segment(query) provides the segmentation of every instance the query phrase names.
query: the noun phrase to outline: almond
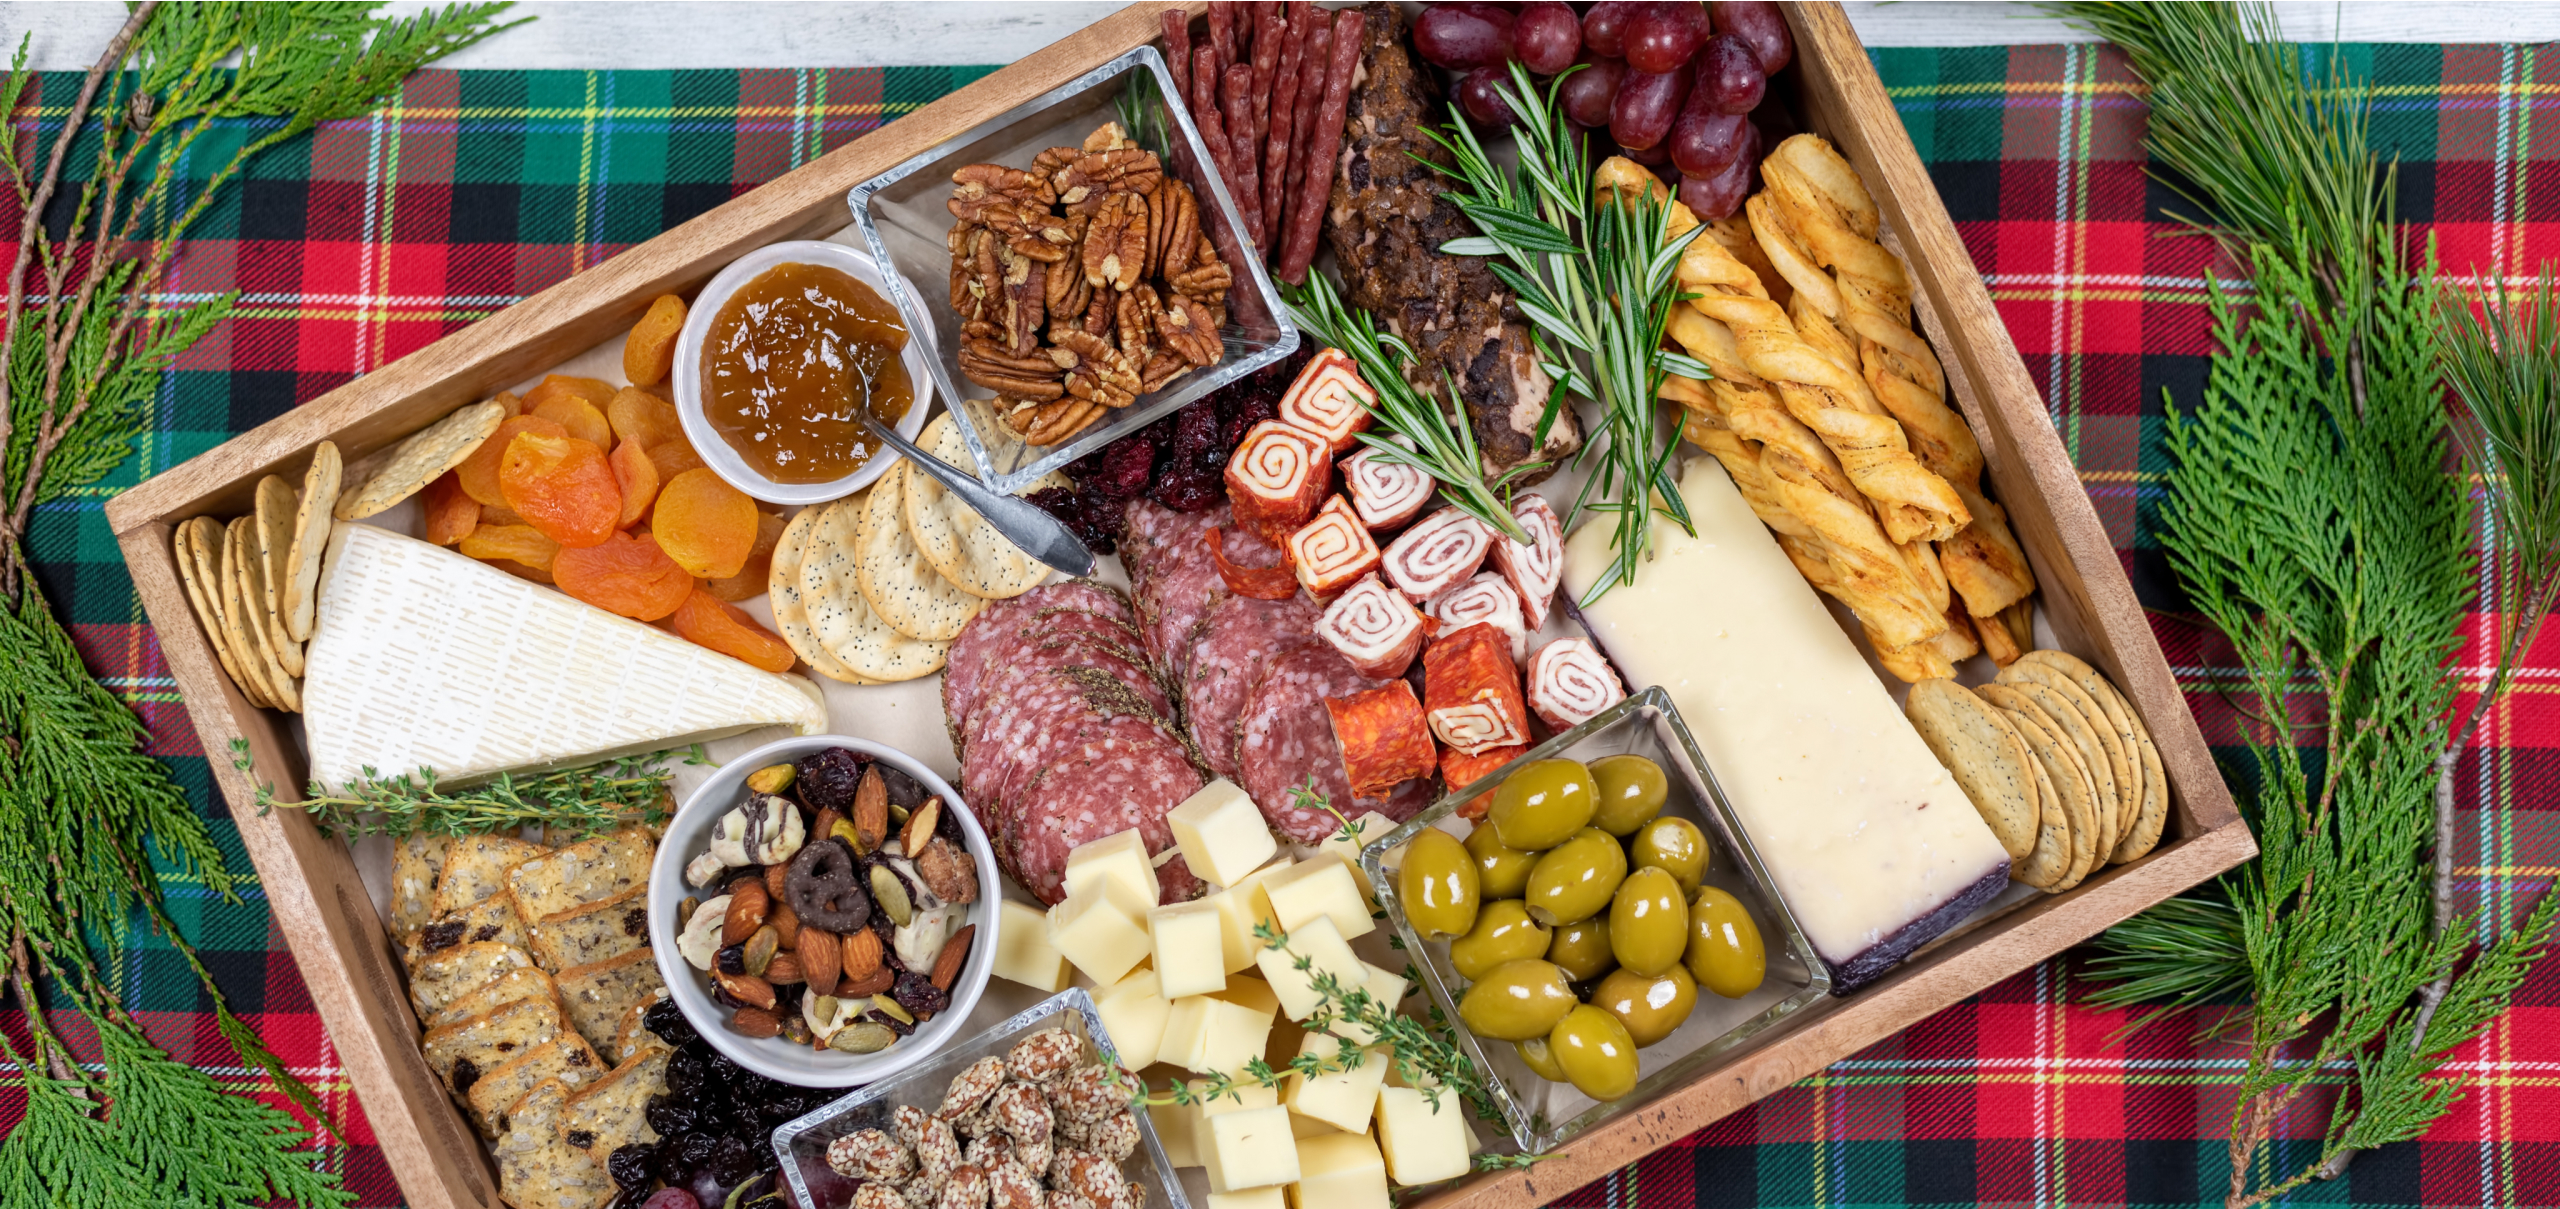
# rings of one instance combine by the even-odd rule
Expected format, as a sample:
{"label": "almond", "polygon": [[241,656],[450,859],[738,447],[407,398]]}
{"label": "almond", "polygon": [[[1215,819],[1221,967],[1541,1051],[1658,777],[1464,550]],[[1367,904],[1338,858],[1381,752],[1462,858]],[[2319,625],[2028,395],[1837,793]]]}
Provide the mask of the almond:
{"label": "almond", "polygon": [[887,837],[888,823],[888,805],[885,782],[875,766],[867,770],[857,790],[852,821],[857,836],[858,854],[867,854],[877,850]]}
{"label": "almond", "polygon": [[974,937],[975,925],[971,924],[962,928],[947,940],[936,961],[930,978],[937,989],[948,992],[965,962]]}
{"label": "almond", "polygon": [[804,926],[799,931],[799,942],[794,950],[811,994],[830,995],[836,990],[840,974],[840,943],[835,935],[822,929]]}
{"label": "almond", "polygon": [[835,824],[845,819],[842,812],[830,807],[817,812],[807,831],[807,835],[813,839],[831,836],[834,831]]}
{"label": "almond", "polygon": [[883,966],[884,947],[876,931],[866,928],[842,937],[841,954],[841,977],[861,981]]}
{"label": "almond", "polygon": [[895,973],[883,964],[874,969],[869,977],[858,981],[848,979],[840,981],[837,987],[838,997],[847,998],[875,995],[889,990],[895,981]]}
{"label": "almond", "polygon": [[781,948],[788,950],[796,949],[801,925],[795,910],[785,901],[776,901],[766,922],[777,930]]}
{"label": "almond", "polygon": [[763,870],[763,885],[769,896],[776,901],[784,900],[789,868],[786,862],[765,866]]}
{"label": "almond", "polygon": [[720,989],[742,1003],[770,1011],[776,1005],[776,994],[771,984],[756,976],[715,972],[714,977]]}
{"label": "almond", "polygon": [[766,981],[778,986],[796,984],[806,981],[800,960],[793,952],[783,952],[774,956],[762,975]]}
{"label": "almond", "polygon": [[901,836],[902,852],[912,859],[934,835],[943,809],[940,797],[932,797],[910,814]]}
{"label": "almond", "polygon": [[730,1023],[732,1030],[751,1038],[761,1039],[779,1036],[782,1031],[782,1022],[775,1012],[759,1008],[750,1007],[738,1009],[733,1016]]}
{"label": "almond", "polygon": [[724,946],[742,943],[764,925],[769,911],[771,899],[762,882],[754,879],[740,879],[731,887],[731,899],[724,919],[721,942]]}

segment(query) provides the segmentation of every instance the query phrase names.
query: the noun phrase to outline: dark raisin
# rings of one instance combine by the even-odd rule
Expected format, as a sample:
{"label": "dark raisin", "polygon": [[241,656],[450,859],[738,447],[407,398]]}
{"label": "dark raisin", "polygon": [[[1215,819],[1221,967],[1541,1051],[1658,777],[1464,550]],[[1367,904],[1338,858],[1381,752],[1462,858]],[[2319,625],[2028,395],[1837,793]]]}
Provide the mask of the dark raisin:
{"label": "dark raisin", "polygon": [[645,907],[636,907],[627,911],[623,920],[623,929],[627,937],[638,937],[645,933],[647,925],[647,913]]}
{"label": "dark raisin", "polygon": [[[663,1076],[670,1090],[680,1096],[692,1096],[702,1087],[707,1071],[707,1054],[679,1041],[677,1051],[668,1059]],[[661,1025],[644,1016],[644,1025],[657,1033]],[[661,1001],[659,1007],[672,1007],[672,1001]],[[658,1032],[662,1038],[667,1036],[664,1032]]]}
{"label": "dark raisin", "polygon": [[651,1143],[635,1142],[616,1148],[607,1159],[607,1171],[617,1184],[627,1188],[646,1184],[655,1165],[657,1146]]}
{"label": "dark raisin", "polygon": [[706,1166],[721,1183],[732,1187],[745,1182],[759,1171],[760,1164],[759,1157],[754,1148],[745,1138],[735,1135],[721,1137]]}
{"label": "dark raisin", "polygon": [[710,1058],[705,1072],[707,1085],[713,1094],[726,1098],[748,1072],[724,1055],[715,1053]]}
{"label": "dark raisin", "polygon": [[872,1022],[881,1024],[898,1037],[912,1036],[917,1026],[900,1020],[893,1016],[883,1013],[868,1018]]}
{"label": "dark raisin", "polygon": [[472,941],[477,942],[486,942],[496,939],[502,932],[502,926],[497,924],[489,924],[482,927],[472,934]]}
{"label": "dark raisin", "polygon": [[827,747],[805,756],[796,762],[795,788],[801,800],[815,810],[834,809],[849,817],[867,759],[848,748]]}
{"label": "dark raisin", "polygon": [[1088,483],[1087,490],[1111,500],[1127,500],[1142,494],[1150,482],[1157,453],[1152,443],[1139,438],[1125,437],[1105,448],[1101,472]]}
{"label": "dark raisin", "polygon": [[431,953],[451,948],[460,943],[465,929],[464,923],[458,920],[432,923],[423,928],[420,933],[420,946],[423,951]]}
{"label": "dark raisin", "polygon": [[921,805],[928,795],[924,787],[911,776],[889,764],[883,762],[879,765],[888,800],[893,805],[911,810]]}
{"label": "dark raisin", "polygon": [[651,1096],[644,1113],[644,1120],[663,1137],[673,1137],[691,1130],[700,1116],[696,1106],[667,1095]]}
{"label": "dark raisin", "polygon": [[455,1095],[466,1095],[471,1088],[480,1079],[482,1072],[475,1062],[468,1058],[459,1059],[452,1072],[451,1083]]}
{"label": "dark raisin", "polygon": [[679,1049],[698,1039],[698,1034],[684,1018],[681,1011],[672,999],[660,999],[643,1011],[642,1022],[644,1028]]}
{"label": "dark raisin", "polygon": [[650,1183],[645,1177],[641,1181],[629,1183],[622,1183],[613,1200],[608,1203],[607,1209],[640,1209],[645,1206],[653,1195]]}
{"label": "dark raisin", "polygon": [[893,999],[911,1013],[942,1012],[949,1007],[949,996],[947,992],[935,986],[927,974],[909,972],[900,975],[894,984],[891,993]]}
{"label": "dark raisin", "polygon": [[785,1086],[771,1078],[754,1072],[744,1072],[739,1080],[732,1085],[732,1101],[742,1106],[752,1106],[760,1104],[781,1093]]}
{"label": "dark raisin", "polygon": [[715,967],[718,971],[734,975],[744,975],[746,971],[743,955],[744,951],[743,944],[723,946],[715,952]]}
{"label": "dark raisin", "polygon": [[1182,512],[1199,512],[1213,507],[1225,497],[1221,477],[1186,468],[1160,478],[1149,491],[1149,498],[1167,508]]}
{"label": "dark raisin", "polygon": [[692,1174],[708,1164],[718,1145],[719,1136],[706,1132],[691,1132],[679,1136],[661,1147],[659,1158],[659,1177],[672,1185],[686,1182]]}
{"label": "dark raisin", "polygon": [[595,1136],[591,1130],[569,1130],[564,1135],[564,1140],[574,1148],[583,1150],[592,1146],[595,1141]]}

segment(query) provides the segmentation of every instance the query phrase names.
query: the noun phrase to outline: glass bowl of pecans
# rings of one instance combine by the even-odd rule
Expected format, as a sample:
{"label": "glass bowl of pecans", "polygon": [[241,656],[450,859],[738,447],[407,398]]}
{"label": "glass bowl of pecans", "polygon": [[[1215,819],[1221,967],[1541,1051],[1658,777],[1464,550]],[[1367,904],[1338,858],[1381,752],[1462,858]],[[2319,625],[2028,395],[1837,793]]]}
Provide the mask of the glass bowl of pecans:
{"label": "glass bowl of pecans", "polygon": [[936,353],[926,367],[959,420],[980,479],[1014,493],[1082,456],[1296,350],[1299,338],[1261,262],[1238,239],[1243,223],[1187,110],[1164,103],[1174,86],[1160,53],[1142,46],[1051,92],[971,129],[849,191],[855,225],[888,274],[889,293],[913,330],[930,334]]}
{"label": "glass bowl of pecans", "polygon": [[986,834],[956,792],[922,763],[889,747],[844,735],[790,738],[755,749],[722,767],[688,798],[668,825],[651,872],[648,920],[656,961],[672,998],[696,1030],[727,1058],[760,1075],[804,1087],[849,1087],[885,1078],[928,1058],[962,1031],[990,976],[996,945],[998,873]]}

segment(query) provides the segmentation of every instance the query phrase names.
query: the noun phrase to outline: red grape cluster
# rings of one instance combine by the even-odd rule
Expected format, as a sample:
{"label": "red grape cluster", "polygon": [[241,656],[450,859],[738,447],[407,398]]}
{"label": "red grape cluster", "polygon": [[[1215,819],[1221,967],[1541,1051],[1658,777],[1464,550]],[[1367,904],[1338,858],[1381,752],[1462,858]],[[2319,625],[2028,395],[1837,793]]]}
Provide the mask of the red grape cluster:
{"label": "red grape cluster", "polygon": [[1680,175],[1679,196],[1702,220],[1730,217],[1745,200],[1766,141],[1793,129],[1793,122],[1767,91],[1768,78],[1792,61],[1792,39],[1775,3],[1678,0],[1606,0],[1586,6],[1545,0],[1522,4],[1466,2],[1431,4],[1414,25],[1414,46],[1425,61],[1460,74],[1453,97],[1467,115],[1482,125],[1499,128],[1517,121],[1495,86],[1509,80],[1507,64],[1516,61],[1536,75],[1549,76],[1582,65],[1561,87],[1560,103],[1569,121],[1614,143],[1620,154],[1655,169],[1670,165]]}

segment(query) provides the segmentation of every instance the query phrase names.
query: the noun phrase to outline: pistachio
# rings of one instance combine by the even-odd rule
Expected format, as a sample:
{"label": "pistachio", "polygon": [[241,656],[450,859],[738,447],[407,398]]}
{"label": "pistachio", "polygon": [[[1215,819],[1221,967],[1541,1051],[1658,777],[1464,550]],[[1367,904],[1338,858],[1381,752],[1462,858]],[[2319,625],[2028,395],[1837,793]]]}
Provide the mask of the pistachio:
{"label": "pistachio", "polygon": [[743,958],[745,973],[759,977],[766,975],[779,950],[779,935],[777,930],[768,924],[758,928],[744,943]]}
{"label": "pistachio", "polygon": [[885,1025],[870,1021],[862,1021],[837,1031],[829,1040],[829,1047],[839,1052],[858,1055],[879,1052],[895,1042],[898,1035]]}
{"label": "pistachio", "polygon": [[779,794],[790,788],[796,779],[796,767],[788,762],[763,767],[748,775],[745,784],[750,791],[760,794]]}
{"label": "pistachio", "polygon": [[911,858],[921,852],[924,846],[934,835],[942,813],[942,803],[939,797],[929,798],[907,818],[901,838],[902,852]]}
{"label": "pistachio", "polygon": [[868,850],[864,846],[860,833],[850,821],[838,819],[828,833],[829,837],[841,840],[857,855],[866,855]]}
{"label": "pistachio", "polygon": [[872,1005],[879,1010],[898,1019],[902,1022],[910,1024],[915,1023],[915,1017],[892,997],[886,994],[875,994],[871,999]]}
{"label": "pistachio", "polygon": [[695,910],[678,939],[679,953],[697,969],[708,971],[712,968],[714,954],[720,946],[721,934],[731,897],[723,895],[706,901]]}
{"label": "pistachio", "polygon": [[796,1045],[806,1045],[811,1043],[813,1036],[812,1031],[804,1018],[798,1015],[792,1015],[782,1019],[780,1023],[780,1036],[786,1041]]}
{"label": "pistachio", "polygon": [[870,874],[870,885],[875,902],[887,914],[894,925],[905,928],[914,918],[914,908],[903,882],[893,870],[884,865],[875,865]]}

